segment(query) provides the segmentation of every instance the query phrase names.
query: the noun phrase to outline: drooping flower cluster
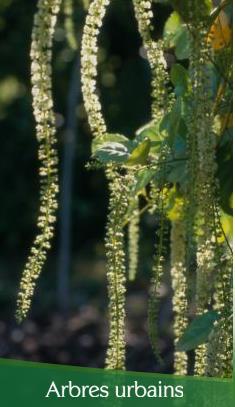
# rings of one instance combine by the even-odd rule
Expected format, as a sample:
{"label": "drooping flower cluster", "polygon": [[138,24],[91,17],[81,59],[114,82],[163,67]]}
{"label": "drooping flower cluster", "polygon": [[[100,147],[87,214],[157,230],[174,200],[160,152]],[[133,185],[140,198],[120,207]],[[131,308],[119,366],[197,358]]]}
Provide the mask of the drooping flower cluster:
{"label": "drooping flower cluster", "polygon": [[58,161],[55,146],[56,141],[55,132],[55,120],[53,110],[51,72],[52,46],[53,37],[58,13],[60,8],[61,0],[40,0],[38,4],[38,10],[35,16],[32,36],[31,55],[32,65],[31,63],[32,83],[33,109],[36,123],[36,134],[39,144],[40,176],[41,180],[40,199],[40,211],[37,224],[39,231],[33,245],[21,280],[17,303],[17,309],[16,316],[19,321],[26,317],[29,310],[36,283],[46,258],[47,251],[50,247],[50,242],[53,236],[55,217],[55,211],[57,207],[56,196],[58,192],[57,161]]}
{"label": "drooping flower cluster", "polygon": [[[213,272],[215,268],[215,248],[214,213],[215,189],[216,183],[215,174],[216,170],[215,147],[215,136],[213,130],[213,108],[207,69],[208,57],[209,51],[205,41],[200,38],[200,48],[201,52],[198,57],[197,98],[197,108],[195,112],[197,119],[200,124],[196,129],[198,154],[197,192],[198,204],[198,213],[200,218],[201,228],[200,234],[198,238],[198,247],[197,260],[198,266],[197,297],[198,307],[204,309],[208,307],[212,302],[213,290]],[[205,30],[201,33],[206,35]]]}
{"label": "drooping flower cluster", "polygon": [[153,27],[152,22],[153,15],[152,8],[152,0],[133,0],[136,19],[137,19],[139,32],[142,38],[144,46],[146,50],[147,56],[152,72],[152,119],[154,120],[161,119],[168,106],[169,98],[167,87],[169,80],[168,74],[166,70],[167,66],[163,51],[163,42],[160,40],[157,41],[153,40],[151,35]]}
{"label": "drooping flower cluster", "polygon": [[[221,292],[223,296],[225,291],[221,285],[220,289],[216,281],[221,281],[221,276],[225,271],[226,277],[230,274],[222,261],[224,249],[218,242],[217,231],[219,227],[219,215],[215,216],[215,209],[218,205],[216,201],[217,188],[215,147],[216,141],[214,130],[214,122],[213,99],[211,92],[211,85],[209,72],[211,59],[213,61],[213,54],[207,39],[207,32],[203,12],[197,1],[191,0],[192,6],[190,10],[190,30],[192,37],[192,49],[189,70],[193,95],[189,101],[188,130],[188,153],[190,158],[188,166],[188,172],[190,183],[188,190],[188,205],[187,232],[189,252],[191,257],[196,253],[197,268],[196,275],[196,311],[199,315],[211,309],[220,309],[219,302],[223,309],[225,302],[217,299]],[[195,363],[195,375],[202,375],[206,373],[216,374],[215,364],[213,360],[214,348],[218,350],[218,343],[220,349],[221,365],[223,365],[222,359],[226,358],[221,351],[221,344],[229,341],[221,341],[221,326],[219,322],[214,330],[208,345],[204,344],[196,348]],[[230,291],[227,286],[227,291],[231,299]],[[224,352],[229,355],[228,347]],[[191,268],[191,264],[187,261],[187,266]],[[190,235],[196,238],[191,239]],[[228,317],[223,320],[228,321]]]}
{"label": "drooping flower cluster", "polygon": [[[186,258],[186,247],[185,223],[183,218],[184,214],[184,206],[183,202],[179,201],[177,207],[178,214],[177,219],[172,221],[171,232],[171,274],[173,293],[173,300],[172,298],[174,317],[174,339],[176,344],[183,334],[187,327],[188,323],[187,312],[188,312],[187,291],[187,284],[185,260]],[[187,356],[185,352],[178,352],[176,351],[174,355],[174,369],[176,374],[183,375],[187,375]]]}
{"label": "drooping flower cluster", "polygon": [[102,115],[100,101],[97,92],[97,87],[96,80],[97,82],[98,44],[98,37],[102,24],[106,9],[110,2],[110,0],[95,0],[89,5],[88,15],[87,15],[83,34],[81,50],[81,71],[82,89],[85,107],[88,117],[89,124],[94,138],[107,132],[105,121]]}
{"label": "drooping flower cluster", "polygon": [[[212,332],[209,337],[209,343],[207,347],[206,362],[205,375],[208,376],[224,378],[231,377],[233,368],[232,363],[232,354],[231,347],[228,340],[228,336],[226,320],[224,318],[219,321],[216,321]],[[230,332],[232,324],[230,319]],[[231,334],[231,332],[228,333]]]}
{"label": "drooping flower cluster", "polygon": [[[125,289],[126,276],[123,223],[126,213],[128,205],[128,192],[129,190],[117,172],[109,165],[106,169],[106,175],[108,179],[110,192],[109,214],[108,218],[106,234],[106,242],[107,272],[109,304],[109,336],[108,347],[106,357],[106,365],[107,369],[125,369]],[[85,107],[88,117],[89,123],[93,137],[98,137],[106,133],[106,125],[101,110],[101,106],[97,92],[98,35],[105,15],[106,9],[111,0],[94,0],[90,5],[83,33],[81,55],[81,71],[82,89]]]}
{"label": "drooping flower cluster", "polygon": [[128,207],[128,193],[129,191],[128,178],[123,180],[118,173],[113,173],[110,180],[110,194],[109,213],[107,226],[106,241],[107,272],[109,301],[109,340],[106,358],[106,367],[109,369],[114,369],[118,370],[125,369],[125,308],[126,276],[124,238],[123,223]]}
{"label": "drooping flower cluster", "polygon": [[232,377],[233,367],[232,363],[233,357],[233,326],[232,322],[233,310],[233,304],[232,297],[233,299],[232,278],[232,260],[229,254],[225,253],[222,258],[220,263],[222,267],[216,281],[215,302],[215,308],[220,315],[220,319],[215,323],[214,328],[209,338],[206,361],[205,374],[209,376],[223,377],[227,378]]}
{"label": "drooping flower cluster", "polygon": [[[133,0],[134,9],[139,31],[146,51],[148,61],[150,65],[152,76],[152,120],[157,122],[161,119],[171,106],[171,100],[168,89],[169,77],[167,70],[167,66],[163,50],[163,40],[155,41],[152,37],[153,26],[152,23],[153,15],[152,8],[153,2],[144,0]],[[156,246],[156,253],[154,257],[149,303],[148,312],[148,320],[149,334],[152,347],[156,357],[161,364],[162,362],[158,345],[159,338],[158,335],[158,318],[160,297],[159,293],[161,288],[165,259],[165,238],[167,223],[163,206],[166,192],[163,188],[160,192],[152,183],[151,193],[153,200],[153,206],[155,207],[154,214],[159,212],[159,223],[157,233],[158,242]],[[168,151],[166,146],[161,152],[159,158],[160,162],[165,162]],[[165,178],[162,183],[164,186]],[[164,170],[163,171],[163,179],[164,177]]]}
{"label": "drooping flower cluster", "polygon": [[158,328],[159,304],[160,303],[162,280],[164,272],[165,254],[165,241],[167,229],[167,224],[165,210],[165,201],[167,197],[168,190],[163,188],[160,190],[157,188],[152,188],[152,197],[157,204],[157,209],[160,213],[157,213],[159,219],[158,223],[158,227],[156,235],[157,239],[156,246],[156,252],[153,260],[152,277],[151,281],[149,301],[148,312],[148,319],[149,335],[152,348],[155,355],[160,364],[164,363],[163,362],[160,354],[160,350],[158,345],[159,341]]}
{"label": "drooping flower cluster", "polygon": [[189,158],[186,165],[187,177],[185,212],[184,218],[186,235],[186,256],[187,288],[188,307],[189,315],[191,314],[195,307],[195,294],[196,272],[197,265],[196,260],[197,245],[196,240],[196,225],[197,203],[197,192],[196,188],[197,180],[198,157],[197,152],[197,130],[200,125],[197,120],[197,116],[194,111],[197,107],[197,99],[199,90],[197,86],[197,78],[196,74],[199,55],[198,54],[198,47],[199,43],[195,44],[192,37],[191,45],[192,51],[190,60],[189,73],[192,89],[192,93],[188,99],[188,111],[186,116],[187,134],[186,140],[187,146],[187,154]]}
{"label": "drooping flower cluster", "polygon": [[232,322],[233,308],[233,283],[232,278],[233,266],[232,261],[233,259],[231,253],[225,245],[225,242],[221,239],[222,235],[220,224],[220,220],[218,218],[219,214],[217,210],[215,210],[216,238],[216,251],[215,256],[217,260],[216,265],[217,269],[215,275],[215,287],[213,299],[214,304],[214,308],[220,316],[220,320],[216,322],[213,330],[208,342],[205,374],[209,376],[228,377],[232,377],[233,339],[233,326]]}
{"label": "drooping flower cluster", "polygon": [[132,213],[130,221],[128,227],[128,233],[129,265],[129,280],[131,281],[135,280],[135,279],[137,272],[138,264],[139,242],[139,224],[140,220],[139,207],[139,202],[138,197],[134,199],[134,206],[132,209]]}

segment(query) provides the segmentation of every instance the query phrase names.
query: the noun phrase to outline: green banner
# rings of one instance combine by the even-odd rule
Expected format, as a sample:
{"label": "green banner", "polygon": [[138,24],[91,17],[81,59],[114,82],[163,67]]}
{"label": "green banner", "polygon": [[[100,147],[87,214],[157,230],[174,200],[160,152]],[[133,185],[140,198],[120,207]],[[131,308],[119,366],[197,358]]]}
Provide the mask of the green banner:
{"label": "green banner", "polygon": [[234,407],[234,385],[233,380],[227,380],[190,377],[182,377],[149,373],[119,372],[110,372],[100,369],[92,369],[67,366],[62,366],[0,359],[0,377],[1,405],[5,407],[22,406],[22,407],[63,406],[77,405],[98,407],[103,406],[142,406],[209,407]]}

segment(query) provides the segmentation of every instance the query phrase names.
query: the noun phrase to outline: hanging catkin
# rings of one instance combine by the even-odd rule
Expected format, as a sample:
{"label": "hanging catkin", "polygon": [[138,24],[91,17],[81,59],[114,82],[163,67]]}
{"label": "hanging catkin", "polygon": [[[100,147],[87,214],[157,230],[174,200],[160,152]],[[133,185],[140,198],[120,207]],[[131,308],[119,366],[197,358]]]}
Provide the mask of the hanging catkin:
{"label": "hanging catkin", "polygon": [[133,0],[134,9],[140,35],[142,39],[144,47],[146,51],[152,74],[152,119],[155,121],[161,119],[169,106],[169,95],[168,91],[169,77],[167,70],[166,62],[163,51],[163,41],[154,41],[151,36],[153,27],[152,24],[153,15],[152,8],[152,1],[140,0]]}
{"label": "hanging catkin", "polygon": [[[188,324],[187,311],[188,307],[187,298],[187,285],[185,261],[186,257],[185,230],[185,223],[183,217],[183,212],[184,210],[183,203],[179,202],[177,206],[178,218],[172,221],[171,232],[171,275],[173,292],[173,296],[172,300],[173,304],[174,320],[174,341],[176,345],[183,334]],[[175,351],[174,358],[174,370],[177,375],[187,375],[187,356],[185,352],[179,352]]]}
{"label": "hanging catkin", "polygon": [[106,357],[106,365],[107,369],[125,369],[125,307],[126,277],[125,256],[124,241],[123,220],[126,214],[128,206],[128,194],[129,190],[128,181],[122,178],[116,172],[115,177],[112,176],[110,184],[110,194],[109,213],[107,226],[106,241],[107,271],[108,284],[109,302],[109,323],[110,327],[108,349]]}
{"label": "hanging catkin", "polygon": [[[190,197],[197,203],[197,218],[200,222],[200,227],[197,239],[197,260],[196,305],[197,314],[201,314],[211,308],[214,286],[214,281],[213,274],[216,266],[214,252],[215,254],[214,213],[213,209],[215,193],[215,173],[216,169],[215,150],[215,138],[213,130],[213,124],[214,120],[213,116],[212,99],[208,74],[208,63],[210,59],[210,49],[206,37],[206,30],[203,9],[196,0],[192,0],[190,12],[192,43],[192,49],[190,61],[190,76],[192,87],[192,98],[190,106],[192,119],[188,124],[189,135],[188,140],[190,157],[189,161],[193,162],[195,172],[192,176],[194,190]],[[201,375],[205,374],[206,352],[206,345],[200,345],[196,351],[195,364],[195,374]],[[192,214],[195,218],[195,209]],[[194,205],[190,201],[188,205]]]}
{"label": "hanging catkin", "polygon": [[[108,348],[106,358],[106,369],[125,369],[125,292],[126,274],[123,225],[128,205],[128,194],[129,188],[125,182],[112,165],[108,165],[106,169],[106,174],[109,184],[110,196],[109,211],[106,234],[106,242],[107,272],[109,304],[109,335]],[[103,23],[103,19],[110,0],[94,0],[89,7],[83,34],[81,55],[82,75],[82,89],[85,107],[88,115],[88,119],[93,136],[98,137],[104,135],[107,131],[105,121],[102,114],[100,101],[96,92],[97,88],[98,36]]]}
{"label": "hanging catkin", "polygon": [[215,205],[215,220],[216,242],[216,251],[215,255],[216,259],[215,281],[214,304],[214,308],[220,316],[220,319],[216,322],[213,330],[209,338],[208,344],[206,364],[205,374],[209,376],[214,376],[218,377],[231,378],[233,369],[232,365],[233,353],[233,326],[232,322],[233,306],[233,286],[232,275],[233,271],[232,256],[223,239],[218,209],[218,205]]}
{"label": "hanging catkin", "polygon": [[[135,199],[134,197],[134,203],[132,211],[133,211],[131,217],[130,221],[128,225],[128,246],[129,266],[129,279],[130,281],[134,281],[136,277],[138,266],[139,241],[139,225],[140,221],[139,200],[137,196]],[[132,204],[132,199],[131,202]]]}
{"label": "hanging catkin", "polygon": [[[133,0],[133,4],[139,32],[140,33],[150,66],[152,75],[152,118],[153,122],[158,122],[170,106],[169,101],[169,96],[167,86],[169,80],[166,63],[163,51],[163,42],[160,40],[156,42],[152,38],[152,21],[153,17],[152,6],[152,1],[140,0]],[[158,242],[156,246],[156,253],[154,257],[151,283],[148,313],[148,320],[149,334],[152,347],[156,357],[161,364],[162,362],[158,345],[158,326],[159,296],[159,292],[162,282],[165,251],[165,244],[166,222],[163,206],[164,206],[164,189],[160,193],[153,185],[152,192],[155,201],[156,209],[160,211],[159,218],[159,223],[157,233]],[[166,148],[161,152],[159,160],[165,161],[167,152]]]}
{"label": "hanging catkin", "polygon": [[58,14],[60,9],[61,0],[39,0],[38,7],[34,20],[34,25],[32,34],[31,55],[32,94],[33,98],[33,108],[36,125],[36,135],[39,143],[40,177],[41,186],[40,191],[40,212],[37,224],[39,231],[32,248],[22,276],[17,302],[17,307],[16,316],[19,322],[26,317],[29,310],[36,283],[46,259],[47,252],[50,247],[50,242],[53,236],[55,219],[55,211],[57,207],[56,196],[58,192],[57,161],[57,155],[55,147],[56,140],[55,133],[56,133],[53,109],[51,74],[52,44],[53,37]]}
{"label": "hanging catkin", "polygon": [[233,371],[233,367],[232,363],[233,359],[233,325],[232,321],[233,303],[232,272],[232,260],[226,250],[223,250],[223,254],[220,259],[220,263],[221,267],[218,273],[215,285],[216,289],[214,297],[216,311],[220,314],[220,319],[215,323],[214,328],[209,338],[207,349],[207,354],[205,371],[205,375],[226,378],[232,378]]}
{"label": "hanging catkin", "polygon": [[81,51],[81,72],[82,90],[86,112],[87,112],[89,124],[91,129],[92,135],[95,137],[103,135],[107,132],[105,121],[102,114],[100,101],[97,92],[97,87],[96,80],[97,82],[98,46],[98,36],[103,23],[103,19],[107,8],[111,0],[95,0],[90,3],[83,33]]}

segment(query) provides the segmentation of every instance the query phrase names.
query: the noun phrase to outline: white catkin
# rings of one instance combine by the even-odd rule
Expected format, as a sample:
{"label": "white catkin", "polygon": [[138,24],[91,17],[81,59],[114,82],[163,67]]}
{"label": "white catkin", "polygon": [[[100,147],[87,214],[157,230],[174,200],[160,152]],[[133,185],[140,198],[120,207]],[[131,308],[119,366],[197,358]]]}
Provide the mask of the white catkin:
{"label": "white catkin", "polygon": [[[109,182],[110,196],[109,211],[106,236],[107,277],[108,281],[109,313],[109,334],[108,347],[106,357],[106,369],[125,369],[125,293],[126,273],[124,243],[123,221],[128,207],[128,187],[122,182],[121,178],[111,165],[108,165],[105,172]],[[101,104],[97,92],[97,74],[98,52],[98,37],[110,0],[93,0],[90,4],[83,33],[81,51],[81,72],[82,90],[86,112],[93,137],[98,137],[104,135],[107,131],[106,124],[102,112]]]}
{"label": "white catkin", "polygon": [[37,224],[39,232],[35,240],[21,279],[17,303],[16,316],[19,322],[26,317],[30,308],[32,297],[35,289],[36,283],[46,259],[47,252],[50,247],[50,242],[53,236],[55,219],[55,211],[57,207],[56,197],[58,192],[58,186],[57,165],[58,161],[55,147],[56,137],[55,119],[53,109],[51,70],[52,50],[52,44],[56,21],[60,8],[61,0],[39,0],[38,5],[38,9],[34,18],[34,25],[32,34],[31,53],[31,64],[33,107],[33,111],[36,124],[36,134],[39,144],[39,155],[40,165],[39,172],[41,180],[40,199],[40,207],[38,220]]}
{"label": "white catkin", "polygon": [[[186,292],[187,286],[185,260],[186,251],[185,240],[185,224],[182,218],[172,222],[171,233],[171,275],[173,292],[173,296],[172,300],[173,304],[174,320],[174,341],[176,345],[186,329],[188,324],[187,313],[187,303]],[[177,375],[187,375],[187,354],[184,352],[179,352],[175,351],[174,358],[174,370]]]}
{"label": "white catkin", "polygon": [[[193,96],[190,101],[191,119],[187,121],[188,131],[188,151],[190,154],[191,169],[192,183],[193,187],[190,193],[191,202],[188,203],[192,206],[191,213],[194,217],[197,212],[197,218],[192,220],[191,229],[195,227],[197,220],[199,224],[196,242],[197,246],[197,251],[196,258],[197,262],[196,285],[196,311],[198,315],[202,314],[211,308],[214,288],[214,273],[216,265],[215,256],[216,246],[214,228],[214,214],[213,208],[215,196],[215,187],[216,183],[215,174],[216,170],[215,149],[215,138],[213,130],[213,104],[211,92],[211,85],[208,73],[208,63],[211,57],[211,51],[206,39],[206,33],[204,10],[196,0],[191,0],[189,11],[190,21],[190,31],[192,35],[192,48],[189,71]],[[196,349],[195,360],[195,375],[205,375],[206,358],[207,346],[203,344]]]}
{"label": "white catkin", "polygon": [[133,0],[135,14],[138,24],[138,29],[142,39],[144,47],[146,50],[147,56],[152,72],[152,119],[157,121],[160,119],[170,106],[169,94],[168,92],[169,76],[167,70],[167,64],[164,56],[163,47],[163,41],[160,40],[156,41],[152,39],[151,35],[153,27],[152,22],[153,17],[152,6],[153,2],[149,0]]}
{"label": "white catkin", "polygon": [[107,270],[109,305],[109,335],[108,348],[106,356],[106,368],[109,369],[121,370],[125,369],[125,303],[126,281],[126,273],[123,223],[128,207],[128,194],[129,188],[128,183],[124,180],[117,173],[112,178],[110,184],[110,194],[109,213],[107,226],[106,241]]}
{"label": "white catkin", "polygon": [[138,266],[139,241],[139,226],[140,220],[139,207],[139,203],[138,196],[135,200],[135,203],[131,217],[128,227],[128,247],[129,251],[128,256],[129,254],[129,279],[130,281],[134,281],[136,277]]}
{"label": "white catkin", "polygon": [[217,245],[217,254],[219,257],[219,268],[216,275],[214,299],[214,308],[220,315],[220,320],[216,322],[214,329],[209,339],[205,375],[227,378],[231,378],[233,370],[232,362],[233,358],[233,325],[232,321],[233,307],[233,292],[232,275],[233,267],[231,254],[227,250],[225,247],[225,243],[221,243]]}
{"label": "white catkin", "polygon": [[89,7],[82,38],[81,51],[81,72],[82,90],[86,112],[87,112],[89,124],[93,135],[95,137],[105,134],[107,131],[105,121],[102,114],[102,110],[99,98],[97,94],[97,84],[98,42],[98,38],[99,34],[107,8],[111,0],[93,0]]}

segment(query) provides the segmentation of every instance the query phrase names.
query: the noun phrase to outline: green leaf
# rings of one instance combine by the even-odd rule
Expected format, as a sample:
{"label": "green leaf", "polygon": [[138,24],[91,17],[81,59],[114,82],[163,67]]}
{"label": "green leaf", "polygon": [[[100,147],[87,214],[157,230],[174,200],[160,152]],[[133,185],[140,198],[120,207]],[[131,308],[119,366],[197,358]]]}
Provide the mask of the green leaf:
{"label": "green leaf", "polygon": [[233,166],[233,151],[232,144],[233,146],[232,137],[232,129],[227,129],[223,135],[222,138],[227,134],[227,140],[225,140],[224,144],[220,145],[217,151],[217,167],[218,165],[217,175],[219,182],[220,204],[224,212],[232,216],[233,215],[233,211],[231,203],[232,202],[233,186],[233,180],[231,175]]}
{"label": "green leaf", "polygon": [[186,165],[186,161],[175,160],[169,167],[167,176],[167,180],[172,183],[175,184],[180,184],[183,189],[186,185],[187,178]]}
{"label": "green leaf", "polygon": [[[182,127],[182,131],[181,132],[176,138],[173,143],[172,148],[172,153],[173,157],[177,159],[181,159],[182,157],[186,157],[187,153],[186,139],[185,134],[186,136],[186,133],[182,133],[184,131]],[[187,128],[185,126],[185,128],[187,132]],[[182,123],[184,123],[183,120]]]}
{"label": "green leaf", "polygon": [[183,19],[183,20],[187,22],[190,21],[191,13],[191,2],[185,2],[185,0],[171,0],[171,3],[174,8],[180,15]]}
{"label": "green leaf", "polygon": [[129,146],[131,142],[128,138],[123,135],[114,133],[108,133],[101,136],[94,138],[92,142],[92,153],[93,155],[96,151],[97,150],[101,148],[104,143],[111,142],[115,142],[123,144],[127,147]]}
{"label": "green leaf", "polygon": [[187,28],[188,27],[183,26],[182,27],[175,38],[175,54],[177,59],[180,60],[188,59],[190,57],[191,51],[191,35]]}
{"label": "green leaf", "polygon": [[136,179],[137,179],[137,181],[133,192],[135,194],[145,188],[149,183],[154,176],[155,176],[156,172],[155,170],[146,169],[139,172],[139,173]]}
{"label": "green leaf", "polygon": [[175,42],[174,41],[175,37],[181,28],[182,22],[182,20],[179,14],[175,11],[174,11],[167,20],[165,24],[164,29],[163,35],[164,39],[167,43],[169,47],[173,47],[175,46]]}
{"label": "green leaf", "polygon": [[182,60],[190,58],[191,48],[191,35],[189,31],[187,26],[183,22],[180,15],[175,10],[170,16],[166,22],[163,35],[167,47],[171,48],[175,48],[175,54],[177,59]]}
{"label": "green leaf", "polygon": [[143,141],[147,138],[148,138],[152,141],[157,141],[162,138],[159,130],[159,125],[157,124],[153,124],[152,122],[143,126],[139,129],[137,130],[136,135],[136,140],[139,141]]}
{"label": "green leaf", "polygon": [[177,12],[173,12],[167,21],[165,25],[164,32],[164,39],[167,47],[171,48],[175,48],[175,54],[177,59],[180,60],[188,59],[190,57],[191,49],[191,35],[187,27],[183,22],[181,18]]}
{"label": "green leaf", "polygon": [[189,79],[188,72],[181,64],[174,64],[171,69],[170,76],[172,82],[175,88],[175,94],[178,96],[182,96],[187,92],[188,88]]}
{"label": "green leaf", "polygon": [[147,138],[133,150],[127,161],[127,165],[131,166],[133,165],[137,165],[141,164],[142,165],[146,164],[149,155],[151,144],[150,140]]}
{"label": "green leaf", "polygon": [[187,130],[183,117],[182,117],[184,113],[184,106],[183,101],[181,97],[178,97],[173,107],[171,112],[165,115],[160,124],[160,131],[164,131],[165,130],[168,134],[167,142],[171,148],[177,136],[184,138],[186,134]]}
{"label": "green leaf", "polygon": [[196,348],[203,343],[207,342],[209,336],[214,326],[215,321],[219,319],[218,313],[214,311],[210,311],[200,316],[196,317],[188,327],[181,338],[179,340],[176,346],[176,351],[184,352],[189,351]]}
{"label": "green leaf", "polygon": [[159,126],[160,122],[156,123],[150,122],[138,129],[136,133],[136,137],[134,141],[138,143],[142,142],[147,138],[151,141],[151,145],[150,152],[151,156],[153,157],[157,155],[162,144],[162,142],[164,138],[160,131]]}
{"label": "green leaf", "polygon": [[128,159],[130,155],[127,147],[123,144],[116,142],[105,142],[107,143],[103,143],[101,147],[96,150],[93,156],[101,161],[101,162],[106,163],[111,161],[114,162],[119,163],[123,163]]}
{"label": "green leaf", "polygon": [[[189,22],[194,16],[192,12],[192,7],[191,2],[190,2],[183,0],[172,0],[170,1],[175,10],[178,12],[185,22]],[[202,15],[202,16],[207,17],[209,14],[212,8],[212,0],[201,0],[200,3],[200,11]]]}

